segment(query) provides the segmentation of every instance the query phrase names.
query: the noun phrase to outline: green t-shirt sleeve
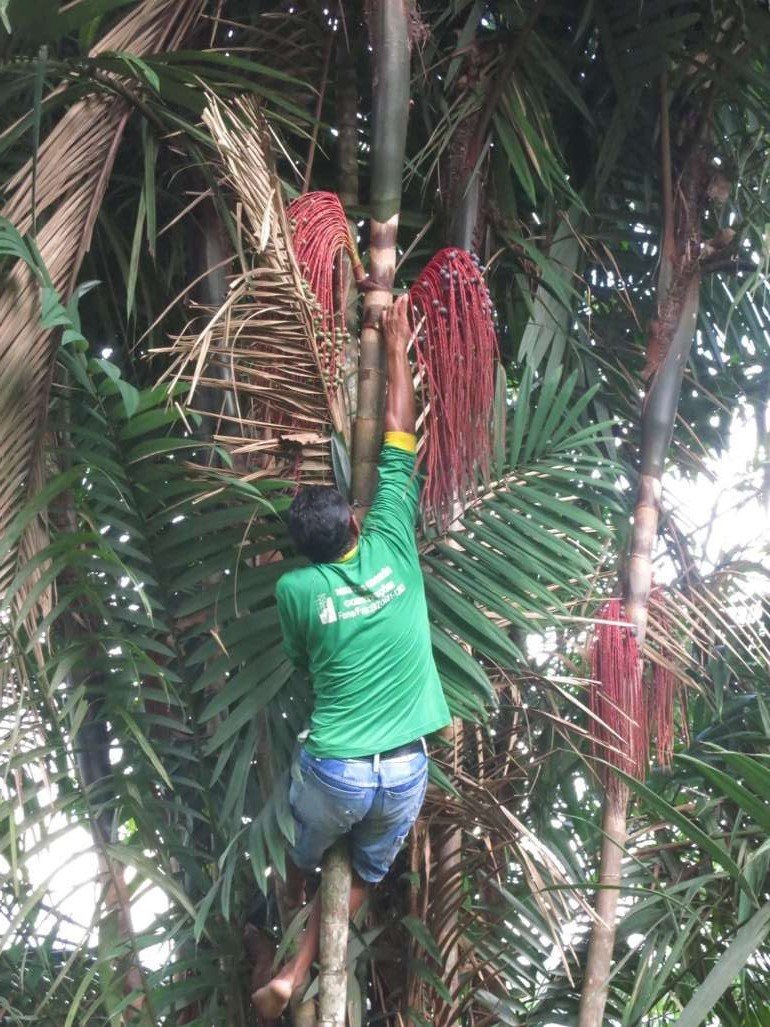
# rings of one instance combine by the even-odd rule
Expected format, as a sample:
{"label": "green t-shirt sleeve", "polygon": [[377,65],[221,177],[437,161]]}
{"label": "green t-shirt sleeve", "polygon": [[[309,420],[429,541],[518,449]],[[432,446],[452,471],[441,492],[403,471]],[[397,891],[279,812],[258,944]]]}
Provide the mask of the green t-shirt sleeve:
{"label": "green t-shirt sleeve", "polygon": [[297,669],[307,670],[308,662],[304,633],[298,624],[296,597],[287,576],[278,580],[276,588],[276,596],[279,619],[283,638],[283,649],[291,662]]}
{"label": "green t-shirt sleeve", "polygon": [[[378,485],[373,504],[366,519],[364,529],[368,533],[374,532],[411,547],[415,547],[415,524],[419,501],[420,486],[416,471],[416,456],[414,450],[393,442],[387,436],[382,448],[378,468]],[[401,438],[413,438],[399,433],[393,434]]]}

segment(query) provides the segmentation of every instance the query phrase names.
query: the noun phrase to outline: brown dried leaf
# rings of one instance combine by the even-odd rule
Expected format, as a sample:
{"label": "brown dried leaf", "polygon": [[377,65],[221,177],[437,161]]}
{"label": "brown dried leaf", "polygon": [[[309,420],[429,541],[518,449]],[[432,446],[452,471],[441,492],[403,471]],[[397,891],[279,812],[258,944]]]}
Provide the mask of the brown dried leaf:
{"label": "brown dried leaf", "polygon": [[270,129],[253,98],[240,97],[226,103],[211,94],[203,118],[219,149],[225,181],[234,195],[242,234],[240,250],[253,264],[231,279],[229,296],[217,310],[204,307],[166,351],[173,359],[164,379],[189,381],[191,387],[186,402],[194,408],[202,387],[223,397],[215,439],[238,457],[238,470],[249,475],[268,471],[274,475],[328,482],[332,474],[329,446],[332,430],[344,431],[345,419],[338,383],[327,379],[323,345],[317,334],[318,314],[314,300],[304,282],[291,247],[290,230],[272,157]]}

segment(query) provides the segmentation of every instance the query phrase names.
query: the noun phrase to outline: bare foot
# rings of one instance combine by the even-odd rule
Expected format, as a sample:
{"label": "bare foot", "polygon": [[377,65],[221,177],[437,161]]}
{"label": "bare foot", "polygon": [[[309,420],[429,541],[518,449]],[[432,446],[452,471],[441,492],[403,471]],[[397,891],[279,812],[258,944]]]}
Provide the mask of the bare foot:
{"label": "bare foot", "polygon": [[252,1002],[262,1020],[275,1020],[279,1018],[289,1003],[293,990],[293,984],[289,979],[279,976],[272,979],[268,984],[254,992],[252,996]]}

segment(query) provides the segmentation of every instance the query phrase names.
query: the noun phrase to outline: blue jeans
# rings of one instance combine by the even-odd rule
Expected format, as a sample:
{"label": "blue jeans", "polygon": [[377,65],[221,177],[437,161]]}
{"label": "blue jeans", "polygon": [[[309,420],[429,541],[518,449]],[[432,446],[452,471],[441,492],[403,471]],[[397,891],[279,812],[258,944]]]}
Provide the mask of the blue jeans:
{"label": "blue jeans", "polygon": [[291,855],[296,867],[309,871],[318,867],[326,850],[343,835],[350,834],[352,866],[364,881],[378,882],[386,875],[421,808],[427,786],[428,762],[421,742],[392,756],[345,759],[316,758],[300,747],[292,778],[289,800],[295,823],[295,842]]}

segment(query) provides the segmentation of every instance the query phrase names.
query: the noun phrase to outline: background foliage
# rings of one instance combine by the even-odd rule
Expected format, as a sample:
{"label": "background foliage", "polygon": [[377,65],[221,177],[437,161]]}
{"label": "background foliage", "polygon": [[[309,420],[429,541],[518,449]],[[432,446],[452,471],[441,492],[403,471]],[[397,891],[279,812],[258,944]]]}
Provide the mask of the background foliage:
{"label": "background foliage", "polygon": [[[207,269],[237,270],[243,234],[232,192],[222,185],[216,147],[201,117],[207,89],[221,98],[253,93],[267,115],[286,197],[300,190],[310,152],[312,188],[346,189],[365,253],[371,87],[364,13],[359,5],[199,3],[181,44],[136,55],[93,47],[122,19],[147,13],[135,0],[47,1],[47,10],[5,3],[0,94],[7,116],[0,149],[6,215],[25,188],[34,214],[21,232],[2,224],[3,288],[9,296],[14,261],[28,269],[37,302],[13,330],[46,340],[28,359],[55,351],[55,368],[25,414],[32,458],[23,475],[0,479],[3,566],[13,566],[3,598],[0,1007],[9,1023],[249,1023],[249,963],[290,942],[273,883],[293,828],[280,783],[310,697],[282,658],[272,594],[276,578],[294,562],[280,521],[292,485],[272,478],[245,479],[232,453],[210,442],[218,412],[191,414],[182,387],[156,386],[167,360],[158,353],[223,286]],[[622,574],[636,466],[638,413],[660,238],[660,79],[667,72],[673,130],[710,102],[716,129],[709,160],[732,186],[705,215],[705,235],[734,230],[702,286],[700,319],[674,437],[674,469],[692,478],[727,447],[736,412],[756,425],[755,469],[748,495],[766,495],[770,379],[766,320],[768,15],[762,4],[689,2],[481,3],[422,4],[397,279],[406,285],[446,239],[475,182],[482,198],[473,234],[495,300],[505,371],[497,386],[495,470],[447,537],[423,537],[423,557],[437,660],[453,712],[466,723],[451,747],[436,748],[431,791],[417,840],[373,898],[351,947],[351,1019],[372,1022],[411,1006],[414,1022],[573,1024],[599,843],[599,803],[587,757],[585,624]],[[713,569],[671,505],[664,512],[659,568],[667,586],[647,644],[673,661],[689,689],[673,769],[636,786],[607,1022],[763,1024],[767,1018],[768,846],[768,613],[760,597],[744,598],[767,567],[739,549]],[[75,104],[118,97],[127,114],[76,283],[56,279],[34,241],[80,187],[93,142],[86,129],[57,143],[60,207],[36,211],[37,153]],[[94,854],[96,900],[75,926],[53,891],[44,852],[75,836]],[[0,395],[5,453],[21,438],[11,379],[3,374]],[[448,834],[460,838],[458,873],[442,882],[434,854]],[[352,81],[356,181],[339,169]],[[143,893],[156,913],[146,929],[130,925]],[[18,546],[37,525],[45,544],[31,558]],[[276,362],[275,388],[290,390],[290,373]],[[57,231],[79,233],[79,222],[64,218]]]}

